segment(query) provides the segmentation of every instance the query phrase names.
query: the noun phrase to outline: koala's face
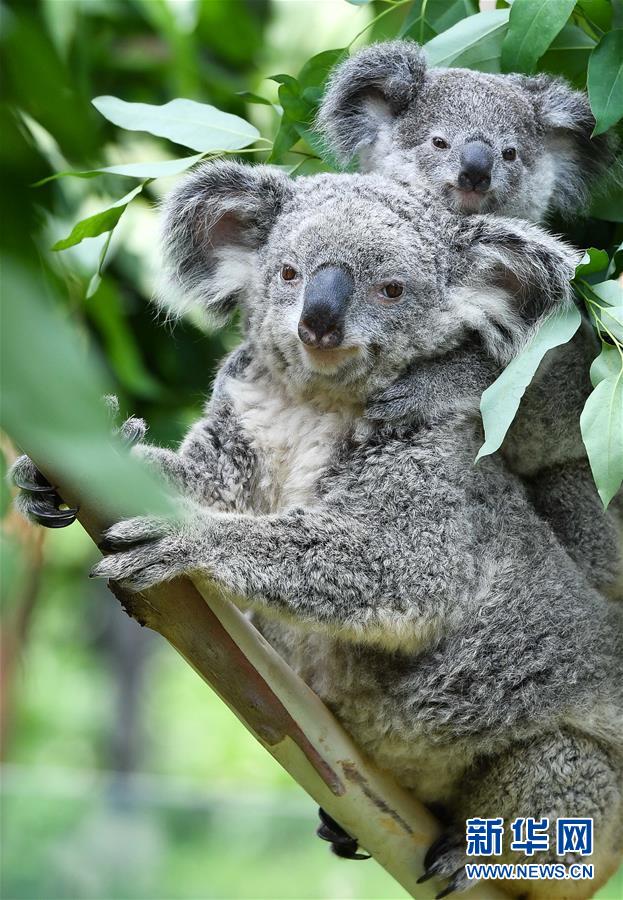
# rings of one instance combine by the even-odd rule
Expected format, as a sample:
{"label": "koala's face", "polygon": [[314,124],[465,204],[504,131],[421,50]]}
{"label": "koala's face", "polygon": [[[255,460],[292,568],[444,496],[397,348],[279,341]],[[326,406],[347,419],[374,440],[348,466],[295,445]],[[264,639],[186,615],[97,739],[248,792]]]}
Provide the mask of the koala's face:
{"label": "koala's face", "polygon": [[591,139],[595,121],[585,94],[550,76],[492,75],[465,69],[428,68],[424,49],[409,41],[394,41],[368,46],[340,65],[332,75],[317,118],[334,152],[345,161],[357,155],[363,170],[380,172],[408,184],[424,186],[448,207],[461,213],[494,213],[541,222],[551,210],[573,215],[585,206],[591,181],[610,166],[615,157],[615,140],[603,135]]}
{"label": "koala's face", "polygon": [[248,336],[258,357],[285,383],[306,396],[322,394],[360,402],[397,379],[415,361],[441,355],[478,335],[487,352],[506,362],[538,318],[566,296],[575,258],[568,248],[536,227],[490,216],[461,216],[438,207],[428,192],[413,191],[378,175],[323,175],[292,180],[274,168],[221,162],[202,165],[184,180],[167,201],[163,247],[169,275],[165,304],[178,306],[193,298],[209,311],[224,314],[241,305]]}
{"label": "koala's face", "polygon": [[424,183],[448,206],[462,213],[489,212],[500,214],[516,214],[538,221],[546,210],[553,187],[553,159],[535,115],[533,104],[513,82],[500,76],[489,76],[467,70],[433,70],[415,103],[383,132],[378,144],[370,153],[366,162],[368,166],[415,183]]}
{"label": "koala's face", "polygon": [[[399,213],[394,189],[384,198],[361,178],[330,176],[297,181],[299,189],[277,220],[266,245],[259,255],[261,287],[250,306],[247,331],[276,369],[299,387],[342,387],[364,396],[377,384],[391,380],[420,352],[427,352],[433,342],[447,340],[445,335],[434,336],[431,312],[443,306],[443,283],[440,268],[446,254],[433,246],[433,233],[413,224],[414,207],[407,216]],[[428,220],[428,209],[421,212]]]}

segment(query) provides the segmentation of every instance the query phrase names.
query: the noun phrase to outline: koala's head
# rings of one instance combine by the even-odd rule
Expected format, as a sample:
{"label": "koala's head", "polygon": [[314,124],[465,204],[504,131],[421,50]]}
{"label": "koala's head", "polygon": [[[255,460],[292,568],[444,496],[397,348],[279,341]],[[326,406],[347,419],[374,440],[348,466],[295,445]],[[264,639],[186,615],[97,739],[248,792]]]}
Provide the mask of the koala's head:
{"label": "koala's head", "polygon": [[287,384],[307,394],[321,391],[362,400],[394,381],[417,359],[438,356],[478,335],[490,354],[507,362],[541,316],[568,297],[575,253],[533,225],[486,216],[465,217],[439,210],[427,193],[419,194],[380,176],[322,175],[292,180],[272,167],[221,162],[199,166],[170,196],[165,209],[164,252],[168,270],[167,304],[197,302],[210,312],[223,317],[239,305],[243,311],[247,336],[266,365]]}
{"label": "koala's head", "polygon": [[363,171],[378,171],[408,182],[424,184],[449,207],[464,213],[489,212],[541,222],[549,212],[576,213],[587,203],[590,182],[609,165],[614,155],[613,139],[603,136],[590,140],[595,123],[586,95],[549,76],[492,75],[465,69],[427,68],[424,49],[413,42],[397,41],[369,46],[344,63],[333,73],[317,119],[331,147],[344,162],[358,155]]}

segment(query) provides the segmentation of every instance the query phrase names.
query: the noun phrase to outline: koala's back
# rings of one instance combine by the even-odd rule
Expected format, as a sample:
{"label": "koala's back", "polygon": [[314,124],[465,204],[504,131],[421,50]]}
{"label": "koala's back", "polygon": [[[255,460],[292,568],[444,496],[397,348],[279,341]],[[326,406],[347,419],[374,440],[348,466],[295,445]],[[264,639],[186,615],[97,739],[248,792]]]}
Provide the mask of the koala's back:
{"label": "koala's back", "polygon": [[512,470],[519,475],[529,477],[540,470],[587,458],[580,430],[580,416],[592,388],[589,372],[590,366],[598,351],[594,336],[586,326],[580,329],[570,343],[552,350],[547,354],[523,398],[504,445],[504,455]]}

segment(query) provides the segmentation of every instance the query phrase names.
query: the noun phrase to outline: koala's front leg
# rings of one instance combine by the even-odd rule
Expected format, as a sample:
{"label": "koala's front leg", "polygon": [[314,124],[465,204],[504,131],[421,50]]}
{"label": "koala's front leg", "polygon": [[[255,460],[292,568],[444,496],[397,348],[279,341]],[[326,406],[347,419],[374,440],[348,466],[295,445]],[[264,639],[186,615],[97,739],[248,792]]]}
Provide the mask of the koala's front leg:
{"label": "koala's front leg", "polygon": [[372,420],[385,422],[400,421],[424,422],[434,420],[453,411],[477,410],[482,392],[494,381],[500,371],[500,366],[486,354],[475,338],[469,344],[432,359],[420,360],[399,379],[382,393],[371,400],[366,410],[366,417]]}
{"label": "koala's front leg", "polygon": [[119,581],[132,590],[140,590],[183,573],[202,573],[251,608],[265,609],[309,623],[310,627],[325,627],[361,641],[388,641],[404,647],[419,640],[422,628],[435,629],[442,620],[439,595],[426,590],[430,575],[430,558],[418,548],[413,550],[400,532],[386,523],[376,526],[372,516],[364,522],[338,511],[295,509],[281,515],[253,516],[213,512],[197,504],[187,504],[176,521],[133,519],[114,525],[105,535],[108,554],[94,569],[95,575]]}

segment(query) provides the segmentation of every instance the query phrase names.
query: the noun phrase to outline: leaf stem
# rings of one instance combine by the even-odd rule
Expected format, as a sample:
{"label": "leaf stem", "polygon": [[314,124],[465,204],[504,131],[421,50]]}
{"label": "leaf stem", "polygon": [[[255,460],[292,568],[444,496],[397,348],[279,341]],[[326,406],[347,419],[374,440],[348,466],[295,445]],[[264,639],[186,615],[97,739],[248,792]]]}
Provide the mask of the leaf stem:
{"label": "leaf stem", "polygon": [[412,0],[394,0],[389,7],[380,13],[369,22],[362,30],[358,32],[348,44],[346,48],[348,51],[358,39],[360,37],[384,17],[394,10],[408,3],[412,2]]}

